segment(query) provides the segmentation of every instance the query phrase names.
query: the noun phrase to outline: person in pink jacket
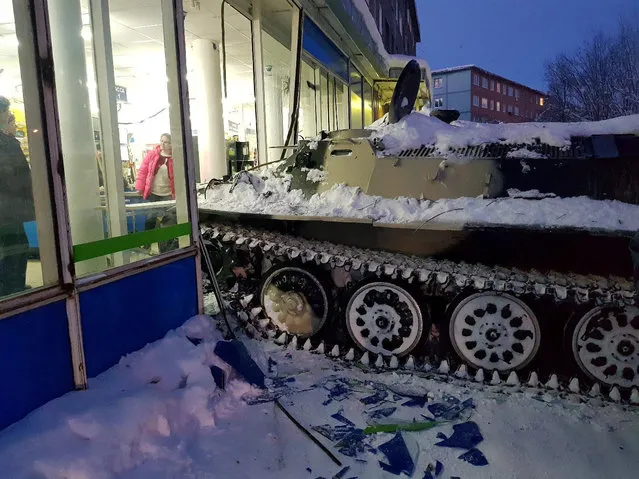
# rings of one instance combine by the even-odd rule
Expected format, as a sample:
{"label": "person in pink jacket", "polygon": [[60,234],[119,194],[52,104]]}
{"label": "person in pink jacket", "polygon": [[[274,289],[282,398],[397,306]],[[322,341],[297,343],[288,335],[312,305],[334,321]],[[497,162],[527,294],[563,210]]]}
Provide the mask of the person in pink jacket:
{"label": "person in pink jacket", "polygon": [[[136,190],[141,193],[142,197],[149,202],[155,202],[175,199],[175,189],[171,139],[170,133],[163,133],[160,139],[160,144],[147,153],[143,160],[138,172],[136,182]],[[146,230],[162,226],[175,225],[177,221],[174,207],[168,207],[149,212],[146,222]],[[159,249],[161,253],[177,248],[177,239],[159,243]]]}

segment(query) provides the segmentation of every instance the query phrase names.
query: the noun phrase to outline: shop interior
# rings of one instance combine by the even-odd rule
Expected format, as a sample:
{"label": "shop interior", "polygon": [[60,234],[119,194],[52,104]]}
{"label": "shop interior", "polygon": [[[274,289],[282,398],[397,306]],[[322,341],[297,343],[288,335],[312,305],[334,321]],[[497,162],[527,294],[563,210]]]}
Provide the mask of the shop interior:
{"label": "shop interior", "polygon": [[[280,158],[289,132],[292,103],[291,85],[295,74],[295,58],[291,51],[296,28],[297,8],[286,0],[264,0],[257,21],[248,19],[248,1],[244,12],[220,0],[202,0],[184,3],[187,75],[192,139],[183,138],[178,108],[176,53],[170,49],[172,12],[162,12],[162,0],[108,0],[108,17],[97,2],[86,0],[49,0],[51,41],[56,69],[57,97],[73,245],[88,244],[153,228],[148,222],[159,211],[175,210],[180,224],[188,219],[182,142],[192,140],[196,162],[196,181],[205,181]],[[35,186],[44,179],[42,138],[28,132],[37,130],[37,107],[25,113],[23,84],[29,84],[28,72],[20,67],[27,52],[20,49],[12,0],[0,0],[0,94],[10,100],[16,124],[15,136],[31,166],[36,200],[36,221],[25,223],[30,249],[26,288],[36,288],[56,280],[55,263],[46,259],[54,253],[52,238],[45,238],[48,194]],[[312,138],[322,130],[361,128],[377,118],[374,89],[333,45],[316,49],[318,57],[332,49],[333,58],[317,58],[306,44],[302,55],[300,105],[296,139]],[[145,156],[160,144],[162,134],[171,133],[175,171],[175,195],[159,202],[147,202],[135,186]],[[160,254],[160,243],[135,245],[116,253],[75,261],[78,274],[91,274]],[[264,131],[258,131],[259,115],[264,114]],[[264,112],[258,112],[259,96],[264,98]],[[253,68],[261,68],[263,75],[256,75]],[[188,238],[180,238],[180,245],[188,244]]]}

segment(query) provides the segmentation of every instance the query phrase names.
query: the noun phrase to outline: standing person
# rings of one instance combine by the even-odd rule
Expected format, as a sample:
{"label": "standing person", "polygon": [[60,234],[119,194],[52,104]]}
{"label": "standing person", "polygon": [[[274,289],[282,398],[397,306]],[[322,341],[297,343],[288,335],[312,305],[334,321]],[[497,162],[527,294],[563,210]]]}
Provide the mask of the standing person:
{"label": "standing person", "polygon": [[20,292],[26,288],[26,272],[28,260],[29,245],[23,224],[35,220],[35,212],[30,168],[18,141],[15,137],[16,128],[15,118],[9,109],[10,101],[4,97],[0,97],[0,297]]}
{"label": "standing person", "polygon": [[[147,153],[139,169],[136,182],[136,188],[142,195],[143,199],[153,202],[175,199],[175,190],[171,138],[170,134],[165,133],[160,136],[160,144]],[[146,230],[153,229],[159,226],[177,225],[177,220],[174,207],[161,210],[149,213],[146,223]],[[177,238],[169,241],[159,243],[159,249],[161,253],[178,248]]]}

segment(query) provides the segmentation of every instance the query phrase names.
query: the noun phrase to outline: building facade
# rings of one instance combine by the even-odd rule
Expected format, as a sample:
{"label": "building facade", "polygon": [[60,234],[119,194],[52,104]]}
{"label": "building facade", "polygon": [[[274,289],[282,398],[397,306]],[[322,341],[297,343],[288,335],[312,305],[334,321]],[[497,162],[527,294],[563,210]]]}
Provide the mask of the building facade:
{"label": "building facade", "polygon": [[473,65],[463,66],[433,71],[433,107],[459,110],[461,120],[492,123],[507,122],[529,122],[537,120],[544,107],[545,97],[544,93],[485,70]]}
{"label": "building facade", "polygon": [[387,52],[391,54],[400,54],[412,56],[416,55],[416,44],[421,41],[419,24],[417,13],[415,0],[365,0],[378,28]]}

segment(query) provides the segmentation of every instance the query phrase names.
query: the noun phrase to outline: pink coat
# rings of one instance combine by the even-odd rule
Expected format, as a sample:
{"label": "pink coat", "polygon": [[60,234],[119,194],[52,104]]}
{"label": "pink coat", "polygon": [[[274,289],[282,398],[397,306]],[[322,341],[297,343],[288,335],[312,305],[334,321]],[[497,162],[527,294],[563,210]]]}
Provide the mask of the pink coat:
{"label": "pink coat", "polygon": [[[143,160],[137,176],[135,187],[142,195],[144,199],[147,199],[151,192],[154,178],[158,170],[161,165],[160,160],[161,158],[160,153],[161,147],[157,146],[147,154]],[[168,158],[167,166],[173,199],[175,199],[175,190],[174,179],[173,160],[172,158]]]}

